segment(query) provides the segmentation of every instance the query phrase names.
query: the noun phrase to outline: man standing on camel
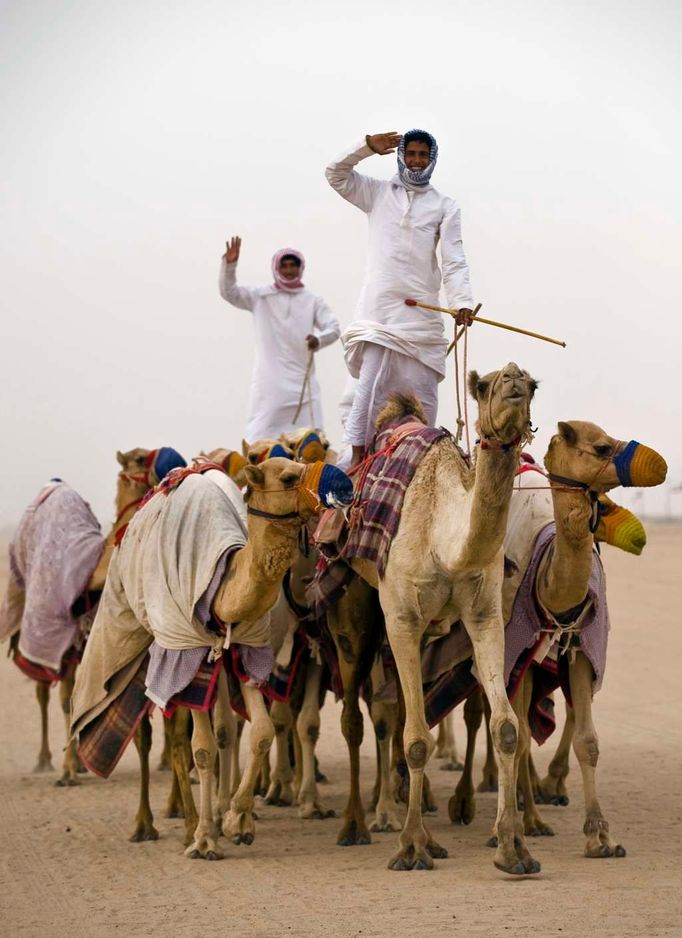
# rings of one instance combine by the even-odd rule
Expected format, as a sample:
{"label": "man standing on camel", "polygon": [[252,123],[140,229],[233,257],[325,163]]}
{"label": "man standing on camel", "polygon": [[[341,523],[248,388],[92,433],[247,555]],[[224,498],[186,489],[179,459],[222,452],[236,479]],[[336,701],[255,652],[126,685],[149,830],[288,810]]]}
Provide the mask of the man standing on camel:
{"label": "man standing on camel", "polygon": [[[468,269],[462,245],[460,208],[454,200],[441,194],[429,184],[439,154],[436,140],[430,133],[414,129],[402,136],[395,132],[367,135],[364,141],[325,169],[328,182],[341,196],[369,215],[369,247],[367,271],[359,302],[358,317],[341,336],[349,373],[359,379],[345,432],[346,442],[352,445],[354,465],[361,460],[372,437],[375,418],[392,390],[412,391],[423,404],[429,424],[435,424],[438,405],[437,384],[444,378],[447,346],[442,315],[404,304],[406,297],[437,306],[442,277],[435,250],[440,241],[442,276],[448,306],[457,310],[460,324],[469,321],[473,305]],[[374,154],[389,155],[397,150],[398,173],[388,182],[361,175],[353,169],[360,161]]]}
{"label": "man standing on camel", "polygon": [[256,335],[256,356],[251,387],[246,435],[247,442],[278,437],[305,424],[320,429],[324,426],[319,386],[314,372],[313,355],[320,349],[336,341],[340,333],[339,323],[323,299],[307,290],[301,280],[305,266],[304,256],[298,251],[287,247],[279,251],[272,258],[273,284],[252,288],[236,285],[236,270],[241,248],[241,238],[233,237],[226,245],[226,253],[222,256],[219,286],[221,296],[232,305],[253,312]]}

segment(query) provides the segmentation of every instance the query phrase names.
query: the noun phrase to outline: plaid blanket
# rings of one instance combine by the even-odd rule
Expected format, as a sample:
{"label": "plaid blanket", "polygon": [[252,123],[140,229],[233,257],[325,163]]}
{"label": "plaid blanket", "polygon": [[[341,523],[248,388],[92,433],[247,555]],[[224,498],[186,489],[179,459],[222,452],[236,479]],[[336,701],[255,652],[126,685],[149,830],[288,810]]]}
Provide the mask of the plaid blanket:
{"label": "plaid blanket", "polygon": [[422,426],[400,439],[395,446],[391,446],[391,439],[400,428],[418,424],[413,415],[408,415],[382,429],[373,440],[371,452],[377,454],[358,475],[355,481],[356,503],[350,514],[350,523],[341,542],[330,545],[319,544],[320,558],[313,581],[309,589],[309,596],[317,614],[321,614],[339,599],[355,575],[348,563],[354,557],[367,559],[376,563],[379,577],[383,577],[392,541],[398,531],[403,503],[407,489],[420,463],[432,445],[450,433],[446,429]]}

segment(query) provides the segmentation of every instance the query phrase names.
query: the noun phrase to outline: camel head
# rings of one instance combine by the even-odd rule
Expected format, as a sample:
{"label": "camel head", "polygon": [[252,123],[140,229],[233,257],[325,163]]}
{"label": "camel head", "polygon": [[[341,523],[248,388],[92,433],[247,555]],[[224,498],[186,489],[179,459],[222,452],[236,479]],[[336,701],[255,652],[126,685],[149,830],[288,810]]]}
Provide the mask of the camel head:
{"label": "camel head", "polygon": [[321,430],[314,428],[305,428],[281,435],[280,440],[287,448],[293,451],[295,460],[304,463],[323,462],[327,461],[327,453],[329,449],[329,440]]}
{"label": "camel head", "polygon": [[296,463],[284,457],[271,457],[256,465],[248,464],[243,469],[247,482],[246,500],[248,513],[275,521],[279,518],[292,520],[298,517],[304,522],[324,508],[351,505],[353,498],[353,485],[349,477],[336,467],[320,462],[309,464]]}
{"label": "camel head", "polygon": [[476,426],[483,447],[493,441],[507,447],[531,438],[530,404],[538,385],[530,374],[511,361],[504,368],[481,377],[473,370],[469,375],[469,391],[478,403],[479,409],[479,417]]}
{"label": "camel head", "polygon": [[207,462],[211,462],[220,466],[228,476],[239,488],[243,488],[246,484],[246,479],[243,470],[247,463],[246,458],[239,453],[235,451],[223,448],[217,448],[208,452],[202,451],[192,461],[195,468]]}
{"label": "camel head", "polygon": [[263,439],[250,444],[246,440],[242,440],[242,454],[250,465],[257,465],[269,458],[278,457],[293,460],[295,457],[294,450],[288,445],[281,440],[269,439]]}
{"label": "camel head", "polygon": [[137,448],[123,453],[118,450],[116,457],[122,468],[119,474],[119,479],[128,484],[144,488],[153,488],[171,469],[186,466],[186,461],[177,451],[170,447],[162,447],[151,451],[143,448]]}
{"label": "camel head", "polygon": [[552,481],[599,493],[603,493],[620,485],[649,487],[661,484],[666,479],[667,465],[663,457],[654,450],[635,441],[624,442],[611,437],[597,425],[586,421],[558,422],[558,433],[552,437],[544,462]]}

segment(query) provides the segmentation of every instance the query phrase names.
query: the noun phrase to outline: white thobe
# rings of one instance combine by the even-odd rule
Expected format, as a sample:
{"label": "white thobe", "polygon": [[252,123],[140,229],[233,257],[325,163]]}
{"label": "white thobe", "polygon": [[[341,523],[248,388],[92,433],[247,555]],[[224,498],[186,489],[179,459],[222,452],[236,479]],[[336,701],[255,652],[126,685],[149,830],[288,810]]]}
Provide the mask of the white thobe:
{"label": "white thobe", "polygon": [[[386,392],[400,388],[387,386],[387,373],[399,371],[403,355],[412,360],[412,385],[434,386],[430,397],[437,396],[435,386],[445,375],[446,341],[442,314],[404,305],[406,297],[437,306],[442,281],[449,308],[473,308],[468,269],[461,240],[461,212],[455,200],[441,194],[430,185],[414,191],[404,187],[398,177],[385,181],[361,175],[354,170],[355,165],[374,152],[363,142],[326,168],[326,176],[331,186],[342,196],[368,215],[369,239],[367,270],[359,301],[356,321],[341,335],[350,374],[359,377],[366,343],[377,344],[387,351],[373,396],[375,414],[385,401]],[[358,443],[356,422],[352,413],[350,423],[352,441]],[[435,251],[440,243],[441,267]],[[366,434],[371,437],[371,423]]]}
{"label": "white thobe", "polygon": [[252,312],[256,334],[255,361],[249,400],[246,439],[251,443],[261,439],[271,439],[305,424],[323,428],[323,417],[319,386],[313,368],[296,425],[294,418],[300,399],[309,359],[306,335],[316,335],[322,348],[334,342],[340,335],[339,323],[323,299],[304,288],[295,291],[279,290],[274,285],[252,288],[236,285],[236,263],[228,264],[222,260],[219,285],[221,296],[232,305]]}

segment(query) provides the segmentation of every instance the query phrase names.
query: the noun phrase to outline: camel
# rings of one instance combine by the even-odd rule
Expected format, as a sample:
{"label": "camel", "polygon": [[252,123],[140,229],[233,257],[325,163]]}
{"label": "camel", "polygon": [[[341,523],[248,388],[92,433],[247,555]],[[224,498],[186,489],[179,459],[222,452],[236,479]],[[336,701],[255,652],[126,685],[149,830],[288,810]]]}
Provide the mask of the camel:
{"label": "camel", "polygon": [[[154,476],[153,461],[157,451],[136,448],[125,453],[117,452],[116,457],[121,469],[118,475],[116,497],[116,517],[104,543],[102,551],[83,592],[83,601],[79,600],[77,609],[80,614],[86,613],[81,621],[92,622],[88,607],[95,607],[103,588],[110,559],[118,534],[128,523],[146,492],[159,480]],[[39,703],[41,716],[41,744],[35,771],[40,772],[53,770],[48,734],[48,714],[50,690],[50,677],[46,679],[36,678],[36,695]],[[70,704],[78,660],[78,655],[66,653],[63,660],[70,658],[58,679],[61,708],[65,715],[68,735]],[[77,756],[74,741],[69,741],[66,746],[61,777],[55,782],[58,787],[79,785],[78,773],[85,771]],[[8,589],[17,593],[15,600],[23,603],[23,592],[10,581]],[[17,652],[19,633],[13,635],[13,646]]]}
{"label": "camel", "polygon": [[[584,831],[586,835],[585,856],[592,858],[623,857],[626,849],[612,838],[597,797],[595,777],[599,751],[592,715],[592,700],[595,675],[591,661],[581,647],[583,611],[592,605],[588,585],[595,563],[593,530],[597,499],[605,504],[608,515],[619,509],[603,494],[619,485],[651,486],[663,483],[668,468],[660,454],[636,442],[624,443],[608,435],[597,425],[582,421],[560,422],[545,457],[552,503],[543,522],[554,520],[556,533],[543,554],[536,572],[534,590],[536,601],[546,620],[555,624],[553,640],[564,641],[568,650],[568,677],[573,707],[569,707],[560,745],[549,772],[557,799],[566,791],[562,787],[568,768],[568,752],[572,741],[581,768],[586,809]],[[524,802],[524,830],[527,835],[551,835],[553,831],[540,817],[536,807],[530,757],[529,710],[533,688],[533,668],[527,669],[512,703],[519,719],[520,743],[517,755],[520,786]],[[602,529],[600,537],[634,553],[640,553],[646,539],[636,518],[621,508],[621,519],[628,524],[629,535]],[[453,820],[472,820],[474,809],[469,764],[449,805]],[[539,533],[537,524],[526,527],[529,553]],[[517,579],[504,587],[514,595],[520,583]],[[475,719],[467,730],[475,737]],[[566,629],[567,640],[562,639],[560,629]],[[511,609],[510,596],[505,604]]]}
{"label": "camel", "polygon": [[[315,751],[320,725],[319,705],[323,667],[320,651],[314,648],[299,668],[290,702],[273,700],[270,712],[276,732],[276,763],[265,790],[265,803],[286,807],[297,801],[299,817],[303,819],[324,819],[335,816],[334,812],[325,808],[320,798],[317,782]],[[303,464],[329,461],[329,441],[322,431],[312,428],[304,428],[281,436],[279,440],[262,440],[249,444],[243,441],[243,454],[249,464],[256,465],[274,455],[282,454]],[[296,631],[310,614],[306,597],[306,586],[312,577],[317,560],[317,551],[306,542],[292,566],[288,580],[283,611],[287,619],[286,648],[291,647]],[[293,740],[295,768],[291,767],[289,739]]]}
{"label": "camel", "polygon": [[[421,814],[424,769],[435,744],[425,722],[421,670],[420,644],[429,623],[462,621],[473,644],[477,670],[492,706],[491,730],[500,772],[497,821],[499,840],[493,863],[500,870],[517,875],[539,872],[541,866],[528,851],[516,808],[514,763],[519,723],[508,701],[503,679],[504,639],[501,597],[503,573],[503,540],[520,446],[530,438],[530,405],[537,383],[513,362],[481,378],[475,371],[469,375],[469,390],[480,406],[477,427],[480,439],[473,467],[469,465],[449,436],[435,442],[424,457],[406,491],[400,524],[390,549],[383,579],[372,561],[354,558],[350,565],[378,594],[405,701],[404,747],[410,778],[409,806],[397,852],[388,864],[391,870],[433,869],[433,858],[448,855],[425,831]],[[338,604],[328,620],[336,636],[357,632],[358,623],[348,621],[353,611]],[[357,756],[357,722],[347,718],[352,695],[344,689],[344,714],[342,725],[353,763]],[[351,818],[346,814],[346,823],[364,824],[364,815]],[[348,660],[357,655],[354,646],[347,650]],[[400,417],[397,412],[383,415],[383,420]]]}

